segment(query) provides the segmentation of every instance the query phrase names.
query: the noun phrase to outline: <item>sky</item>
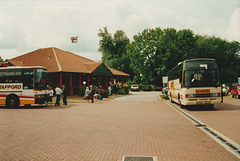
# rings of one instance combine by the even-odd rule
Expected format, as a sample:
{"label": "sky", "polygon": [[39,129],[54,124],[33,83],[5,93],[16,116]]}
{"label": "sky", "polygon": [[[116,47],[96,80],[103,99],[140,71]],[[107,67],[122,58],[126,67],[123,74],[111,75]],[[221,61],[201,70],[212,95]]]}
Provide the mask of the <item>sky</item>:
{"label": "sky", "polygon": [[[132,42],[133,37],[147,28],[152,28],[161,27],[161,29],[170,28],[174,28],[178,30],[185,29],[191,29],[195,34],[215,36],[231,41],[236,41],[240,42],[240,0],[0,0],[0,56],[4,59],[10,59],[15,57],[41,48],[54,47],[77,54],[95,61],[101,61],[101,53],[98,52],[99,42],[100,38],[96,35],[100,30],[107,26],[109,32],[113,34],[118,30],[123,30]],[[78,36],[78,42],[73,44],[69,38],[74,36]]]}

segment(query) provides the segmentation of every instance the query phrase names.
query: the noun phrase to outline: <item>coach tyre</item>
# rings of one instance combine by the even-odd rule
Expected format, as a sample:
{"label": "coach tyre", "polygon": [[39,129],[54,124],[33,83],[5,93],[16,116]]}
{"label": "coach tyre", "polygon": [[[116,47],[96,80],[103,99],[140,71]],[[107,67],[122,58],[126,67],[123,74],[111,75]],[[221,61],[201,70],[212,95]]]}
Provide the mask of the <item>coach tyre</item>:
{"label": "coach tyre", "polygon": [[174,102],[172,96],[171,92],[170,95],[170,100],[172,104]]}
{"label": "coach tyre", "polygon": [[178,92],[178,99],[180,107],[183,108],[186,106],[182,105],[180,98],[180,94]]}
{"label": "coach tyre", "polygon": [[6,103],[7,107],[13,108],[14,107],[18,107],[19,105],[19,101],[17,97],[18,96],[11,95],[7,97]]}

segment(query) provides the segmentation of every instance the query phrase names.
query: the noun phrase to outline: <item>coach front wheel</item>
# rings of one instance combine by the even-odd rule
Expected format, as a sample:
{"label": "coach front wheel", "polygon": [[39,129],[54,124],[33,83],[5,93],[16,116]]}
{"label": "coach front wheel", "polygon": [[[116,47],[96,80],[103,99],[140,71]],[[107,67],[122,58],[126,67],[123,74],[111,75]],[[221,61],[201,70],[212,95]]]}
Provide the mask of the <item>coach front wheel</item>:
{"label": "coach front wheel", "polygon": [[180,100],[179,99],[179,104],[181,108],[185,108],[184,104],[183,106],[182,104]]}
{"label": "coach front wheel", "polygon": [[214,106],[214,104],[209,105],[207,106],[209,110],[213,110]]}
{"label": "coach front wheel", "polygon": [[11,108],[16,107],[20,106],[19,105],[19,101],[17,97],[13,95],[9,95],[11,96],[8,96],[6,102],[6,106]]}

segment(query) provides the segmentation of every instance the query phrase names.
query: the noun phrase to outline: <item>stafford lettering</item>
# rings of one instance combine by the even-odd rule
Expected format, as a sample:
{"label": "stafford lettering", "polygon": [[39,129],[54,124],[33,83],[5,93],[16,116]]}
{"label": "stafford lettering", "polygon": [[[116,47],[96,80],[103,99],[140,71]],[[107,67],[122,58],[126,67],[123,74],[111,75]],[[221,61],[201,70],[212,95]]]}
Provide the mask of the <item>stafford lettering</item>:
{"label": "stafford lettering", "polygon": [[20,85],[0,85],[0,90],[3,89],[21,89],[22,86]]}

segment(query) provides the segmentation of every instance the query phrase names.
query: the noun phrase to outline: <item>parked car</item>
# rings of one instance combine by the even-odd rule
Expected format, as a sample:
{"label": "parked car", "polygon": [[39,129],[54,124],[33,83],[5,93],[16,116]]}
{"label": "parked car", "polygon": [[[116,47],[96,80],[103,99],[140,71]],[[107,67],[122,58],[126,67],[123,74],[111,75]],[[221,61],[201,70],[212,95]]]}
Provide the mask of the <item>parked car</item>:
{"label": "parked car", "polygon": [[164,87],[162,90],[163,95],[164,94],[167,94],[168,92],[168,87]]}
{"label": "parked car", "polygon": [[151,86],[149,85],[147,85],[143,87],[143,91],[151,91]]}
{"label": "parked car", "polygon": [[155,86],[155,91],[162,91],[162,87]]}
{"label": "parked car", "polygon": [[223,95],[228,95],[229,91],[229,87],[224,84],[222,84],[222,91]]}
{"label": "parked car", "polygon": [[139,90],[139,86],[137,85],[132,85],[131,87],[131,91],[138,91]]}
{"label": "parked car", "polygon": [[236,97],[235,96],[239,99],[240,99],[240,86],[237,86],[233,87],[232,91],[231,89],[232,98]]}

